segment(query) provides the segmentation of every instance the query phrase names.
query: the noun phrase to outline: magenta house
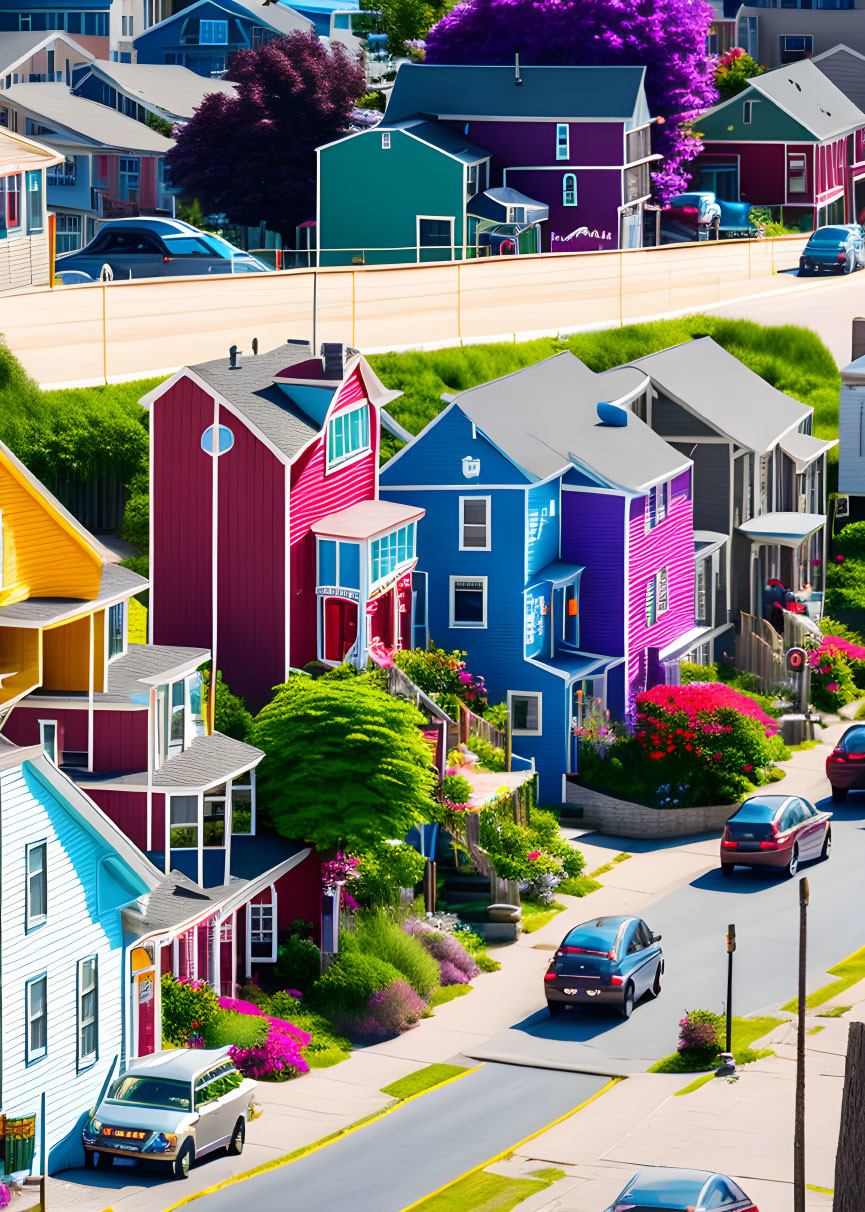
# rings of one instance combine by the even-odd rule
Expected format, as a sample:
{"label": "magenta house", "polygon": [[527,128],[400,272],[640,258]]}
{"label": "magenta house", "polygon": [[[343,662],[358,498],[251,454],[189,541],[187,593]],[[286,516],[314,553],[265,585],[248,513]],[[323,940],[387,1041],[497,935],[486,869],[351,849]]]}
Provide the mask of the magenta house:
{"label": "magenta house", "polygon": [[207,646],[228,685],[255,711],[271,698],[272,688],[286,680],[290,671],[317,659],[333,665],[349,659],[364,667],[371,650],[411,645],[415,617],[423,612],[412,575],[416,562],[416,530],[422,510],[397,508],[378,500],[379,431],[382,407],[400,393],[387,391],[358,352],[336,344],[315,357],[306,342],[292,343],[247,359],[233,356],[181,370],[142,401],[151,413],[151,577],[150,622],[153,639],[159,644]]}

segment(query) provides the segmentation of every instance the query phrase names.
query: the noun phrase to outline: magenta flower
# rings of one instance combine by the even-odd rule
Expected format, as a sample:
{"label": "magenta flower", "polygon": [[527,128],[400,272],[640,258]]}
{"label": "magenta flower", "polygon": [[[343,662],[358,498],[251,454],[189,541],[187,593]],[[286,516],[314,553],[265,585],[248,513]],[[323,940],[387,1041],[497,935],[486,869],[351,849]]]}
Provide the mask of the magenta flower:
{"label": "magenta flower", "polygon": [[828,692],[833,693],[839,691],[839,686],[836,682],[828,683],[826,688]]}
{"label": "magenta flower", "polygon": [[540,856],[541,851],[535,850],[528,854],[528,860],[533,861],[537,860]]}

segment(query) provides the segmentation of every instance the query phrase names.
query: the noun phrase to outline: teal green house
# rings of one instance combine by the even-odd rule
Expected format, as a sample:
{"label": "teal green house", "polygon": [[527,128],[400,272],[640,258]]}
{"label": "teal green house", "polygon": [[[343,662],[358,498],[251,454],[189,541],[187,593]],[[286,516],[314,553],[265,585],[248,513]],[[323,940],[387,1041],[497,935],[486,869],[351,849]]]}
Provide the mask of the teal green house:
{"label": "teal green house", "polygon": [[335,265],[450,260],[466,256],[466,201],[488,187],[490,153],[436,123],[417,118],[390,123],[386,119],[374,128],[350,135],[317,149],[319,202],[318,225],[319,265]]}

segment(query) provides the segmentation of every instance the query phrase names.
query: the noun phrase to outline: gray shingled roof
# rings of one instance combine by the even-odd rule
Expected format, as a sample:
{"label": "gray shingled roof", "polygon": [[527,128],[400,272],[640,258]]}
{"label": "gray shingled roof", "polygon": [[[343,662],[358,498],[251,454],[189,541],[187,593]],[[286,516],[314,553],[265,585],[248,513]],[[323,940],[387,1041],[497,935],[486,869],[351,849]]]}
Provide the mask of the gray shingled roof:
{"label": "gray shingled roof", "polygon": [[67,144],[79,142],[81,138],[102,147],[149,153],[167,153],[174,143],[146,125],[108,107],[75,95],[64,83],[26,83],[14,85],[0,94],[13,104],[44,120],[46,126],[57,127],[70,134],[46,134],[42,136],[49,145],[53,143]]}
{"label": "gray shingled roof", "polygon": [[647,373],[660,388],[724,435],[746,448],[762,454],[770,450],[782,435],[796,429],[813,411],[810,407],[777,390],[708,336],[675,346],[635,361],[632,365]]}
{"label": "gray shingled roof", "polygon": [[511,374],[454,396],[453,402],[515,463],[532,479],[543,479],[575,465],[624,490],[637,492],[690,466],[690,461],[656,434],[630,411],[624,427],[602,425],[597,414],[597,403],[631,399],[647,381],[645,375],[631,367],[621,367],[598,375],[567,351]]}
{"label": "gray shingled roof", "polygon": [[865,114],[833,84],[832,80],[809,60],[801,60],[752,78],[749,82],[753,89],[778,105],[819,139],[824,140],[865,125]]}
{"label": "gray shingled roof", "polygon": [[0,624],[14,625],[19,624],[29,625],[47,624],[84,611],[98,608],[102,604],[126,594],[132,595],[147,587],[149,582],[131,570],[114,564],[103,564],[100,588],[95,599],[53,598],[32,598],[0,608]]}
{"label": "gray shingled roof", "polygon": [[399,68],[386,111],[385,121],[392,122],[422,114],[460,118],[508,117],[541,118],[559,121],[599,118],[631,119],[641,105],[644,68],[636,66],[527,66],[520,69],[521,85],[516,85],[514,66],[403,64]]}
{"label": "gray shingled roof", "polygon": [[[209,908],[215,908],[237,890],[242,881],[206,890],[179,871],[172,870],[157,887],[147,895],[143,916],[136,915],[133,920],[143,933],[166,929],[179,925]],[[148,858],[155,859],[162,856],[148,854]]]}
{"label": "gray shingled roof", "polygon": [[811,63],[816,67],[843,93],[845,97],[861,110],[865,110],[865,56],[846,46],[840,45],[811,58]]}
{"label": "gray shingled roof", "polygon": [[117,87],[146,106],[152,106],[176,119],[189,119],[207,95],[219,92],[234,97],[237,85],[224,79],[204,77],[180,65],[129,63],[97,60],[92,65],[91,72],[114,83]]}
{"label": "gray shingled roof", "polygon": [[153,780],[154,787],[202,789],[216,785],[238,771],[255,766],[264,756],[263,752],[254,747],[219,733],[196,737],[188,748],[168,760],[155,774]]}
{"label": "gray shingled roof", "polygon": [[204,649],[143,644],[130,644],[127,653],[112,660],[108,665],[107,696],[128,699],[131,695],[163,682],[177,670],[195,668],[210,657],[209,650]]}

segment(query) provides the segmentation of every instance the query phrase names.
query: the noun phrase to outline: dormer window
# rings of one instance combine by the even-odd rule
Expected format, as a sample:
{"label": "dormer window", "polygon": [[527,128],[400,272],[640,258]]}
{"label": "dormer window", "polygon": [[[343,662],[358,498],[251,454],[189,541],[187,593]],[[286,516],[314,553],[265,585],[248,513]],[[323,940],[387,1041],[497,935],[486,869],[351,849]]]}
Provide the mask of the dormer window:
{"label": "dormer window", "polygon": [[340,412],[333,416],[328,424],[328,441],[327,464],[329,471],[354,458],[370,449],[369,407],[365,401],[359,405]]}

